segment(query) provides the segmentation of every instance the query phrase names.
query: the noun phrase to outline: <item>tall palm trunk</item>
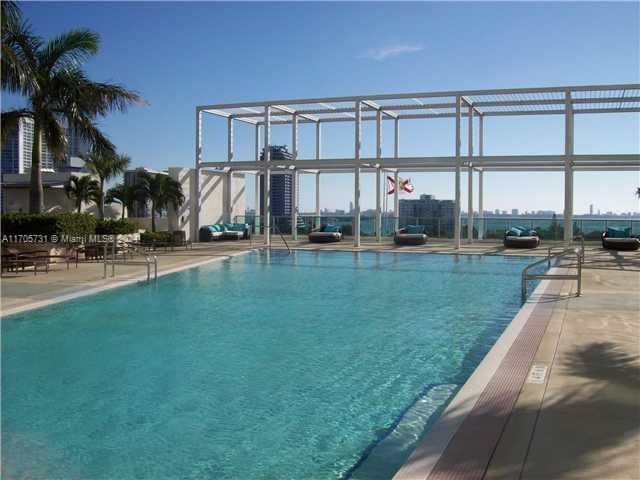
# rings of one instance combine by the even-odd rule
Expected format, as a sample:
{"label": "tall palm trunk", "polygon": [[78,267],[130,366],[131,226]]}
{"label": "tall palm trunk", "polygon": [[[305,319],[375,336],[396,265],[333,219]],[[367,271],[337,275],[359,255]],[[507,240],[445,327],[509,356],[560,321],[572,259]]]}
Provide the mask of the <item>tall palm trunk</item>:
{"label": "tall palm trunk", "polygon": [[33,139],[31,155],[30,185],[29,206],[29,213],[42,213],[44,210],[42,175],[40,162],[41,140],[41,128],[39,122],[34,117],[33,134]]}
{"label": "tall palm trunk", "polygon": [[122,204],[121,219],[123,219],[125,218],[125,205],[124,203]]}
{"label": "tall palm trunk", "polygon": [[154,232],[156,231],[155,214],[156,209],[155,206],[155,202],[152,202],[152,209],[151,213],[152,213],[151,219],[152,227],[152,232]]}
{"label": "tall palm trunk", "polygon": [[105,193],[104,195],[104,180],[101,176],[100,181],[100,200],[98,206],[99,214],[99,218],[104,220]]}

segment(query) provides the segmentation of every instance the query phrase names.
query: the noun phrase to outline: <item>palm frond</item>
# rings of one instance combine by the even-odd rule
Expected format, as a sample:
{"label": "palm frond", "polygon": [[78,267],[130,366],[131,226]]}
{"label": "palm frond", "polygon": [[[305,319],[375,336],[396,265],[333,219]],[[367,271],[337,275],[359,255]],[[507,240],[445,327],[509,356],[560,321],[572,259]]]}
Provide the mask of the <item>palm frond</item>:
{"label": "palm frond", "polygon": [[64,187],[65,193],[69,199],[73,199],[78,210],[80,210],[82,203],[86,203],[91,202],[98,203],[100,199],[99,186],[98,182],[89,176],[82,176],[80,177],[72,175]]}
{"label": "palm frond", "polygon": [[16,25],[20,23],[21,16],[21,12],[17,2],[9,0],[5,0],[0,3],[1,18],[0,18],[2,30],[9,29]]}
{"label": "palm frond", "polygon": [[40,122],[42,134],[44,141],[56,160],[61,161],[64,159],[68,141],[65,129],[56,116],[56,115],[51,112],[40,112]]}
{"label": "palm frond", "polygon": [[102,181],[107,181],[124,172],[130,164],[130,159],[128,156],[94,149],[85,159],[85,164],[89,171],[96,174]]}
{"label": "palm frond", "polygon": [[28,23],[9,23],[8,27],[3,27],[1,47],[2,54],[1,63],[2,72],[1,76],[2,88],[8,91],[30,95],[36,92],[38,87],[36,75],[37,67],[36,53],[41,44],[41,40],[32,34],[31,29]]}
{"label": "palm frond", "polygon": [[65,32],[49,40],[38,52],[38,58],[40,66],[43,70],[48,72],[76,67],[85,61],[91,56],[97,53],[99,45],[99,35],[91,30],[83,28],[79,28]]}

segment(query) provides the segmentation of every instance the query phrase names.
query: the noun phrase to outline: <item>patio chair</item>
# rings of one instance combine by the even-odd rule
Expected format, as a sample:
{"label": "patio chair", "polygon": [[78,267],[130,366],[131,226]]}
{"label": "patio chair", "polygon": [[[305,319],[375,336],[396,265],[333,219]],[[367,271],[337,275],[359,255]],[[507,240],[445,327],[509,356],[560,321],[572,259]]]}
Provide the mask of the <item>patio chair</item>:
{"label": "patio chair", "polygon": [[606,249],[624,251],[634,251],[640,249],[640,239],[631,235],[631,227],[623,228],[608,227],[606,231],[602,235],[602,246]]}
{"label": "patio chair", "polygon": [[309,241],[313,243],[322,243],[337,242],[341,241],[343,237],[341,227],[337,225],[328,224],[320,225],[320,228],[312,230],[308,235]]}
{"label": "patio chair", "polygon": [[397,230],[394,234],[394,243],[399,246],[404,245],[421,245],[426,244],[428,240],[428,236],[426,232],[426,226],[422,225],[408,225],[407,227]]}
{"label": "patio chair", "polygon": [[238,223],[230,223],[228,224],[221,224],[219,225],[222,232],[222,239],[235,240],[244,240],[249,239],[251,235],[250,230],[250,225],[246,224]]}

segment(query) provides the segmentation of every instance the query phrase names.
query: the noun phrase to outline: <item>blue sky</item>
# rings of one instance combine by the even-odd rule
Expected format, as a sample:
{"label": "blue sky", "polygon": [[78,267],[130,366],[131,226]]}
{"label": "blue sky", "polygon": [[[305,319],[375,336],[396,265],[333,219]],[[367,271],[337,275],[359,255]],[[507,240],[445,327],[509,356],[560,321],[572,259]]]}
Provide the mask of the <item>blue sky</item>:
{"label": "blue sky", "polygon": [[[106,117],[101,124],[120,150],[132,157],[134,164],[160,169],[169,166],[194,166],[194,117],[195,105],[269,99],[415,91],[607,83],[640,82],[640,3],[618,3],[208,3],[33,3],[20,4],[38,34],[46,37],[77,26],[87,26],[102,35],[101,53],[87,64],[88,73],[96,80],[117,82],[139,91],[151,105]],[[561,173],[485,174],[485,209],[562,209],[563,181]],[[562,153],[564,131],[561,117],[486,119],[485,154]],[[575,153],[635,153],[640,151],[638,114],[577,117]],[[591,203],[603,212],[639,210],[633,192],[640,182],[637,172],[575,174],[575,212],[586,213]],[[453,120],[438,120],[402,127],[401,155],[423,154],[444,155],[453,154]],[[346,208],[353,194],[352,175],[326,176],[322,181],[322,208]],[[432,193],[441,198],[453,198],[453,174],[410,174],[417,193]],[[351,129],[344,123],[342,129],[331,126],[325,130],[323,149],[329,157],[352,151]],[[205,160],[224,158],[222,128],[212,121],[205,124]],[[245,158],[253,156],[252,130],[237,128],[236,155]],[[313,209],[313,178],[302,178],[301,209]],[[374,207],[374,175],[363,176],[363,208]],[[313,135],[304,129],[300,132],[302,155],[312,155]],[[289,144],[289,133],[275,128],[274,140]],[[391,130],[384,129],[383,149],[391,148]],[[365,151],[373,145],[369,127],[364,132]],[[16,99],[4,97],[4,109],[16,103]],[[248,196],[252,203],[253,181],[250,177]],[[466,207],[466,177],[464,177],[463,202]]]}

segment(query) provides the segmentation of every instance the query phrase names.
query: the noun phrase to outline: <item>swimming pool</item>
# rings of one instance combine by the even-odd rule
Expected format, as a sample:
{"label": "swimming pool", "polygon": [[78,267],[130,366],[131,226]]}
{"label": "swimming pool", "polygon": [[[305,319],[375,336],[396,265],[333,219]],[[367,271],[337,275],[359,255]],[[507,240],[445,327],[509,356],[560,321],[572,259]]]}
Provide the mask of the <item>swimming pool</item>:
{"label": "swimming pool", "polygon": [[278,251],[253,253],[161,277],[156,284],[137,284],[2,319],[2,463],[4,476],[22,478],[115,478],[122,479],[197,478],[234,479],[287,478],[296,479],[389,478],[479,363],[520,307],[520,273],[532,258],[433,254]]}

